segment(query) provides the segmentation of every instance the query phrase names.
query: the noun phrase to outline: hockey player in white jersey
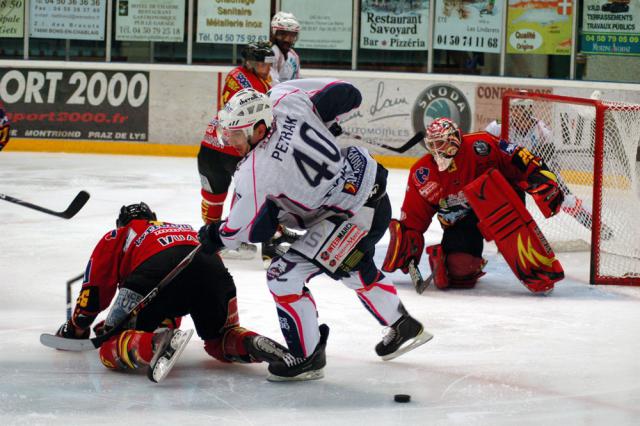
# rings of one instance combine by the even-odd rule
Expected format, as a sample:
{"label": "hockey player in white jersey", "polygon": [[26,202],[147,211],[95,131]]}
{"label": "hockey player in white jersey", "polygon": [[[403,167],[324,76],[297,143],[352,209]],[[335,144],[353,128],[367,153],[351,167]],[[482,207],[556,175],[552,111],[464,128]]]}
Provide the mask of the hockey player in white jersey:
{"label": "hockey player in white jersey", "polygon": [[300,25],[295,16],[291,13],[281,11],[275,14],[271,21],[271,37],[272,47],[275,57],[274,63],[271,68],[272,87],[282,82],[300,78],[300,60],[299,56],[293,47],[297,40],[300,29]]}
{"label": "hockey player in white jersey", "polygon": [[234,175],[236,191],[232,207],[226,220],[203,227],[199,234],[204,250],[212,252],[224,247],[235,248],[242,242],[259,242],[269,240],[279,224],[306,232],[283,256],[274,258],[267,272],[267,283],[276,303],[281,329],[293,356],[270,365],[270,380],[304,380],[321,378],[325,360],[324,351],[329,328],[325,325],[318,326],[317,311],[313,297],[306,285],[312,277],[324,273],[353,289],[367,310],[384,326],[389,326],[387,333],[374,350],[384,360],[392,359],[430,340],[432,336],[405,310],[392,283],[378,270],[373,261],[375,245],[386,231],[391,215],[390,202],[385,190],[387,170],[376,162],[365,149],[358,147],[339,148],[327,126],[339,116],[360,105],[361,93],[349,83],[324,79],[307,79],[288,82],[273,89],[268,97],[249,88],[237,93],[219,114],[219,132],[224,142],[247,154]]}

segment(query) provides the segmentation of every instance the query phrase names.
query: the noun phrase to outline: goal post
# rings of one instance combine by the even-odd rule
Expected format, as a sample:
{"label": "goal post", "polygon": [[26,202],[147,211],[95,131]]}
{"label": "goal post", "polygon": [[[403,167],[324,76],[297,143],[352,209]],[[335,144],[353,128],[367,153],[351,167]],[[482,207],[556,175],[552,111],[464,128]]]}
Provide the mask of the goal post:
{"label": "goal post", "polygon": [[527,201],[528,208],[555,251],[590,251],[590,283],[595,284],[640,285],[640,192],[639,179],[640,167],[636,157],[640,141],[640,105],[585,98],[518,91],[505,93],[502,100],[502,117],[501,138],[526,147],[543,158],[551,170],[558,175],[560,188],[566,196],[560,214],[546,220],[528,196]]}

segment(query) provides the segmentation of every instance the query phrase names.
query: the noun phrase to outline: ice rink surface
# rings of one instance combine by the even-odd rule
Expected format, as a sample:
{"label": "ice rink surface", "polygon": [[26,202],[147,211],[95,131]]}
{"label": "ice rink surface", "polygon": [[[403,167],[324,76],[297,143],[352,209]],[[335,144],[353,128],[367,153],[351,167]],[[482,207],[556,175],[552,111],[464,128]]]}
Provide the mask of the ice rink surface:
{"label": "ice rink surface", "polygon": [[[0,425],[174,424],[179,425],[535,425],[637,425],[640,421],[640,288],[588,285],[588,256],[584,253],[559,254],[568,276],[550,296],[533,296],[516,280],[491,243],[486,246],[487,273],[473,290],[439,291],[429,287],[422,296],[415,293],[408,277],[398,272],[392,276],[407,309],[436,336],[431,342],[390,362],[381,361],[372,350],[382,335],[382,329],[361,305],[353,292],[338,282],[320,276],[309,284],[317,303],[320,321],[331,326],[324,379],[312,382],[269,384],[265,364],[243,365],[222,364],[207,355],[196,335],[170,375],[160,384],[151,383],[143,373],[119,373],[105,370],[96,352],[70,353],[52,350],[38,343],[41,332],[54,332],[65,319],[65,281],[81,273],[97,240],[114,225],[120,205],[146,201],[158,214],[159,219],[200,227],[200,189],[195,158],[177,158],[4,152],[0,154],[0,192],[61,212],[81,189],[91,192],[91,199],[75,218],[65,220],[2,201],[0,313]],[[226,262],[237,284],[241,325],[282,341],[275,309],[260,260]],[[408,170],[394,170],[390,175],[389,189],[395,216],[399,214]],[[427,244],[438,242],[441,235],[436,222],[427,234]],[[381,263],[388,243],[388,235],[378,244],[377,263]],[[393,394],[411,394],[409,404],[394,403]],[[425,276],[429,269],[424,255],[420,266]]]}

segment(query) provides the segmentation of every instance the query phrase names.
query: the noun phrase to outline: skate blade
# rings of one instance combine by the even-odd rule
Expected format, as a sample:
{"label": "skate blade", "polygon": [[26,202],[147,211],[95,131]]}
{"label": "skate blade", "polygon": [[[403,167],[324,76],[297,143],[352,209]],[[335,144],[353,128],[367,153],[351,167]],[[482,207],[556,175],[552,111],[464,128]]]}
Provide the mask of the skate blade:
{"label": "skate blade", "polygon": [[290,377],[276,376],[278,375],[270,374],[266,379],[271,382],[276,382],[299,381],[303,381],[323,379],[324,375],[323,369],[318,369],[320,370],[315,370],[302,373],[296,376]]}
{"label": "skate blade", "polygon": [[249,250],[224,250],[219,253],[221,257],[226,260],[250,260],[256,257],[257,252]]}
{"label": "skate blade", "polygon": [[165,379],[186,347],[193,334],[194,330],[183,330],[184,332],[178,345],[172,357],[169,359],[161,357],[157,362],[150,375],[148,376],[151,381],[158,383]]}
{"label": "skate blade", "polygon": [[381,359],[385,361],[391,360],[424,344],[431,340],[434,336],[425,330],[423,328],[423,331],[411,340],[406,343],[393,353],[387,355],[381,356]]}

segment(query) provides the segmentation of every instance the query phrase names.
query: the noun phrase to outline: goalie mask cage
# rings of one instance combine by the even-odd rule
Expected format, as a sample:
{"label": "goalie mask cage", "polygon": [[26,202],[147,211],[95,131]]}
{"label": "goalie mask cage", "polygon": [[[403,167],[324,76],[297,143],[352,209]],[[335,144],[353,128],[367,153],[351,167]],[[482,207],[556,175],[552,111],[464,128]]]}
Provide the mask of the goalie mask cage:
{"label": "goalie mask cage", "polygon": [[502,138],[526,147],[544,159],[550,169],[558,174],[559,184],[566,197],[560,214],[548,219],[544,218],[531,199],[527,196],[528,209],[554,249],[559,252],[590,250],[590,283],[598,284],[640,285],[640,202],[638,150],[640,138],[640,105],[518,91],[505,93],[502,102]]}

